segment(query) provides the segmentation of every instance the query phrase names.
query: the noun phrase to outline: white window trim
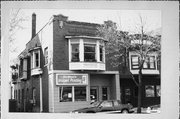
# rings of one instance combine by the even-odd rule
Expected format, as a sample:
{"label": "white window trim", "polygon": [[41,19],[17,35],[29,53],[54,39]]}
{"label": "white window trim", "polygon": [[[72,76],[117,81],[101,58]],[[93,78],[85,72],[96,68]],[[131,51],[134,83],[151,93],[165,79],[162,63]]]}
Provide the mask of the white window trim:
{"label": "white window trim", "polygon": [[[84,39],[79,39],[79,42],[74,42],[70,41],[75,39],[73,39],[68,39],[69,49],[69,62],[73,62],[71,61],[72,53],[72,46],[70,45],[75,44],[79,44],[79,59],[80,61],[78,62],[85,62],[84,59],[84,45],[87,44],[91,44],[89,45],[94,44],[95,46],[95,52],[96,50],[95,55],[96,62],[103,62],[104,64],[105,62],[105,50],[104,43],[102,43],[98,40],[95,40],[97,41],[92,43],[90,42],[84,42]],[[103,60],[101,61],[100,60],[100,46],[103,46]]]}
{"label": "white window trim", "polygon": [[[35,50],[34,52],[33,50],[32,57],[32,66],[31,64],[32,68],[32,69],[39,68],[40,68],[40,50]],[[35,65],[35,53],[38,53],[39,57],[38,62],[39,60],[39,64],[37,68]]]}

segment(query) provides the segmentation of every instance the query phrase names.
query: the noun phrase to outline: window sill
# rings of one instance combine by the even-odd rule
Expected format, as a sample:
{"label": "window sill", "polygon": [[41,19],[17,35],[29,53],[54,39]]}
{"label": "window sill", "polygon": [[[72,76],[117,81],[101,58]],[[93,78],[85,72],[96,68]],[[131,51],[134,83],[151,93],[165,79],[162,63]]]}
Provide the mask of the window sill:
{"label": "window sill", "polygon": [[101,62],[69,62],[69,69],[72,70],[103,70],[104,72],[105,68],[105,63]]}
{"label": "window sill", "polygon": [[43,73],[42,69],[38,67],[39,68],[35,68],[31,69],[31,76],[38,75],[42,74]]}

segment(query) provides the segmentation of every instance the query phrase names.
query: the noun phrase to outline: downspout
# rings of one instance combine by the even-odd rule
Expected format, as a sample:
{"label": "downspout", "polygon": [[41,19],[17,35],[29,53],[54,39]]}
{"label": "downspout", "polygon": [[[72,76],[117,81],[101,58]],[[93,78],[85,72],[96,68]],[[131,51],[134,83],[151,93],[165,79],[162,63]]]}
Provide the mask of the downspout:
{"label": "downspout", "polygon": [[43,106],[42,93],[42,75],[41,74],[39,75],[40,81],[40,112],[43,112]]}

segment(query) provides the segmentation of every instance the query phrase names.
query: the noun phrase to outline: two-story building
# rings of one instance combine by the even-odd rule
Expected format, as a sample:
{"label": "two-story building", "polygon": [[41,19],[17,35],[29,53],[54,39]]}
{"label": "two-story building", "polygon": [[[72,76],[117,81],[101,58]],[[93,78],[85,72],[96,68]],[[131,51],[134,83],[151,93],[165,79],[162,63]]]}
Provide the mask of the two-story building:
{"label": "two-story building", "polygon": [[19,81],[15,85],[14,91],[15,99],[17,99],[19,103],[19,111],[54,112],[67,112],[89,105],[91,101],[101,100],[116,99],[120,99],[119,75],[118,71],[110,71],[106,70],[105,45],[106,41],[102,38],[96,36],[97,27],[101,25],[98,24],[88,23],[68,20],[68,17],[61,15],[54,15],[52,19],[38,32],[35,31],[36,27],[36,16],[34,13],[32,16],[32,39],[26,44],[26,48],[19,56],[20,61],[19,64]]}
{"label": "two-story building", "polygon": [[[135,107],[137,104],[137,88],[130,76],[126,71],[115,68],[111,66],[109,58],[106,58],[105,49],[106,40],[101,37],[97,37],[97,28],[100,27],[100,24],[81,22],[68,20],[68,17],[61,15],[54,15],[40,31],[36,32],[36,15],[32,14],[32,38],[26,45],[25,49],[19,56],[19,75],[17,81],[13,81],[14,85],[14,97],[18,103],[18,110],[28,112],[67,112],[87,106],[93,101],[116,99],[119,100],[121,99],[123,103],[131,102]],[[156,55],[149,56],[149,61],[145,63],[143,73],[143,93],[143,106],[160,103],[160,95],[157,93],[160,88],[160,83],[159,72],[157,68]],[[138,57],[132,52],[130,52],[127,65],[134,76],[137,78]]]}

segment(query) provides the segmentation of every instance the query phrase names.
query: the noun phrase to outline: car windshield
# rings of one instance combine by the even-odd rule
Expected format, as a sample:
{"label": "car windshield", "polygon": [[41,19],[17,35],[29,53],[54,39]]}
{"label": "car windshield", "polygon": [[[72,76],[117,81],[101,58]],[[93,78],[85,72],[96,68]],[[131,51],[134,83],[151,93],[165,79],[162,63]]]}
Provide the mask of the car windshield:
{"label": "car windshield", "polygon": [[97,101],[97,102],[92,103],[91,106],[96,107],[101,103]]}

